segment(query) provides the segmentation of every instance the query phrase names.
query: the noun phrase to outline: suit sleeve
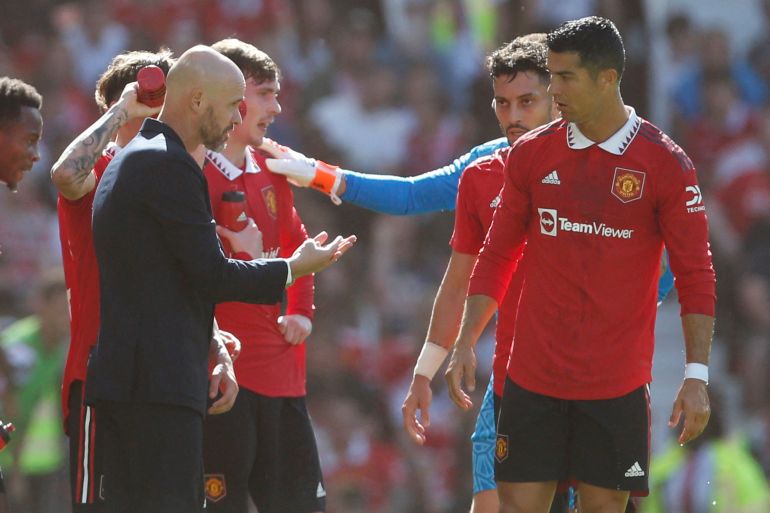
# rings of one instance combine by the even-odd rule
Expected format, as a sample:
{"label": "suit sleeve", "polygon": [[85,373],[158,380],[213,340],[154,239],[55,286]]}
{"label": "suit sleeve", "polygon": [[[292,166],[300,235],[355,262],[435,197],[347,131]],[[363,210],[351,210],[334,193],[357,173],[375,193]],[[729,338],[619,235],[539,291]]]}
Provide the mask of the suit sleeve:
{"label": "suit sleeve", "polygon": [[685,153],[677,146],[672,144],[674,148],[662,166],[663,171],[657,184],[658,204],[658,223],[667,249],[670,267],[674,276],[680,302],[682,315],[695,313],[713,316],[715,312],[715,277],[709,245],[707,219],[705,207],[694,167]]}
{"label": "suit sleeve", "polygon": [[468,295],[485,295],[491,297],[500,305],[507,291],[511,278],[517,267],[521,256],[521,247],[525,239],[530,219],[531,203],[524,159],[521,155],[523,151],[513,148],[510,153],[506,162],[505,173],[505,180],[501,195],[501,201],[495,211],[490,228],[471,277]]}
{"label": "suit sleeve", "polygon": [[288,266],[285,261],[276,259],[263,259],[248,261],[241,261],[226,258],[217,239],[214,220],[211,213],[205,177],[193,162],[167,154],[159,166],[150,166],[145,175],[149,187],[141,193],[149,212],[158,222],[169,250],[200,293],[214,302],[237,301],[265,304],[274,304],[281,301],[287,278]]}

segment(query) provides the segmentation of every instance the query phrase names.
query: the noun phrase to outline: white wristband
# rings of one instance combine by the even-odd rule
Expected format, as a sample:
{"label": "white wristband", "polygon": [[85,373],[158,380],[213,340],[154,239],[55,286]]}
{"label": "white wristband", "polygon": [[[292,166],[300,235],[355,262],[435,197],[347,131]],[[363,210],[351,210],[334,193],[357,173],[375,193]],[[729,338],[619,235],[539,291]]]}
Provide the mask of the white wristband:
{"label": "white wristband", "polygon": [[691,378],[700,380],[708,384],[709,379],[708,366],[700,363],[687,363],[685,366],[684,378],[686,379]]}
{"label": "white wristband", "polygon": [[423,346],[414,369],[414,375],[418,374],[426,377],[431,381],[434,376],[443,363],[448,353],[447,349],[430,341],[426,341]]}

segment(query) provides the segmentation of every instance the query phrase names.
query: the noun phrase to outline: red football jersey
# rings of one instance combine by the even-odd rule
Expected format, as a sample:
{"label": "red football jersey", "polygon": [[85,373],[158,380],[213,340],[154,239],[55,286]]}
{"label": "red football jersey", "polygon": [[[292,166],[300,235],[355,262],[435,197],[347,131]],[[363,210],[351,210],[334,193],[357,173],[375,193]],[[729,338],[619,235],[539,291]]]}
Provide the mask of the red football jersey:
{"label": "red football jersey", "polygon": [[[505,162],[511,148],[505,148],[474,162],[463,171],[459,182],[454,229],[450,244],[453,250],[457,252],[476,256],[482,247],[488,230],[492,222],[493,214],[500,200],[500,192],[503,186]],[[493,365],[493,383],[495,395],[502,396],[510,351],[513,338],[517,304],[521,292],[522,273],[516,272],[513,277],[504,299],[498,310]]]}
{"label": "red football jersey", "polygon": [[[68,291],[70,314],[70,345],[64,372],[62,392],[62,404],[65,423],[69,412],[67,408],[70,387],[73,381],[86,379],[87,364],[91,349],[96,343],[99,326],[99,275],[93,243],[92,224],[92,209],[96,186],[93,190],[78,200],[72,202],[59,194],[57,207],[66,287]],[[114,144],[110,144],[96,163],[93,170],[97,186],[108,164],[120,148]]]}
{"label": "red football jersey", "polygon": [[[281,305],[259,305],[236,302],[220,303],[216,309],[216,318],[220,329],[231,332],[240,339],[242,346],[240,357],[235,362],[236,375],[240,386],[259,394],[277,397],[296,397],[305,395],[306,372],[305,344],[294,345],[288,344],[278,329],[277,319],[281,314]],[[203,171],[207,179],[213,214],[216,221],[223,192],[237,189],[246,193],[247,215],[255,221],[263,236],[263,258],[288,257],[307,237],[307,233],[294,207],[292,191],[284,176],[268,172],[264,159],[270,155],[247,148],[244,168],[237,167],[220,154],[208,151]],[[297,279],[287,290],[287,314],[300,314],[313,319],[314,283],[313,275]]]}
{"label": "red football jersey", "polygon": [[527,242],[526,255],[522,262],[524,277],[508,374],[515,383],[534,392],[565,399],[603,399],[621,396],[651,381],[658,276],[664,242],[667,247],[683,313],[715,314],[715,279],[708,242],[707,218],[694,167],[685,153],[656,127],[636,116],[631,108],[627,123],[607,141],[597,144],[585,137],[576,126],[561,119],[523,136],[512,148],[506,166],[502,198],[470,282],[469,294],[485,294],[501,303],[516,265],[515,255],[524,238]]}

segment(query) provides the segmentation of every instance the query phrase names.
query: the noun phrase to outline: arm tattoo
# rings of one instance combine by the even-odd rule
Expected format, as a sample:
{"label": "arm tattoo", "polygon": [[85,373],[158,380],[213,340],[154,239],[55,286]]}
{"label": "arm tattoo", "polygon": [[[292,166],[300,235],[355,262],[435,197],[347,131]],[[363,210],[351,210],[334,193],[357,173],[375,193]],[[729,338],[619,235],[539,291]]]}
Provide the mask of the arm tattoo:
{"label": "arm tattoo", "polygon": [[89,175],[104,149],[113,138],[117,131],[128,118],[128,114],[124,108],[110,110],[73,141],[65,150],[53,169],[68,169],[72,170],[71,182],[75,184],[82,183]]}

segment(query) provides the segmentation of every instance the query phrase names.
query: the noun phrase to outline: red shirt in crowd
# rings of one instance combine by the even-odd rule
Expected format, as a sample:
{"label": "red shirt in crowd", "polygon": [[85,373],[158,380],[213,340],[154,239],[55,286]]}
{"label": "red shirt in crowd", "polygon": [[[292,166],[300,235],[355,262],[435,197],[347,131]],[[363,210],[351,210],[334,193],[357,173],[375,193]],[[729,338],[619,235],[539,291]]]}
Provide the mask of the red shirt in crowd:
{"label": "red shirt in crowd", "polygon": [[[258,394],[275,397],[297,397],[306,395],[305,344],[290,345],[279,330],[277,320],[281,313],[281,305],[259,305],[228,301],[217,306],[215,315],[220,328],[233,334],[241,340],[242,350],[234,365],[239,385]],[[265,162],[266,154],[249,148],[246,152],[246,163],[243,169],[232,164],[221,154],[208,152],[203,170],[207,180],[214,218],[219,224],[218,213],[223,192],[239,189],[245,193],[247,205],[246,210],[247,216],[253,219],[263,236],[263,258],[288,257],[308,236],[299,216],[294,208],[292,192],[285,177],[268,172]],[[301,314],[313,320],[314,276],[304,276],[287,289],[287,314]]]}
{"label": "red shirt in crowd", "polygon": [[526,256],[521,260],[524,278],[508,372],[511,379],[525,389],[552,397],[587,400],[620,397],[651,381],[658,278],[664,242],[668,249],[671,268],[676,280],[682,314],[715,314],[715,278],[709,248],[705,208],[691,160],[670,138],[630,109],[628,122],[609,139],[597,145],[583,135],[575,125],[562,119],[528,133],[516,142],[507,160],[502,198],[471,279],[469,295],[484,294],[501,304],[517,265],[516,256],[522,241],[527,240]]}
{"label": "red shirt in crowd", "polygon": [[71,322],[70,327],[70,344],[64,372],[62,392],[62,402],[65,424],[68,416],[68,400],[70,387],[75,380],[85,381],[88,361],[91,349],[96,343],[99,326],[99,275],[93,243],[93,236],[91,223],[94,197],[96,188],[107,166],[120,148],[111,142],[93,168],[96,179],[94,189],[80,199],[71,201],[59,194],[57,205],[65,281],[68,292]]}
{"label": "red shirt in crowd", "polygon": [[[505,164],[510,148],[504,148],[488,156],[477,160],[464,170],[459,181],[454,230],[450,243],[453,250],[457,252],[476,256],[482,247],[488,230],[492,222],[494,212],[500,200],[500,191],[503,185]],[[495,349],[493,363],[493,385],[495,394],[502,395],[513,336],[517,304],[520,295],[522,280],[522,273],[515,273],[498,312]]]}

